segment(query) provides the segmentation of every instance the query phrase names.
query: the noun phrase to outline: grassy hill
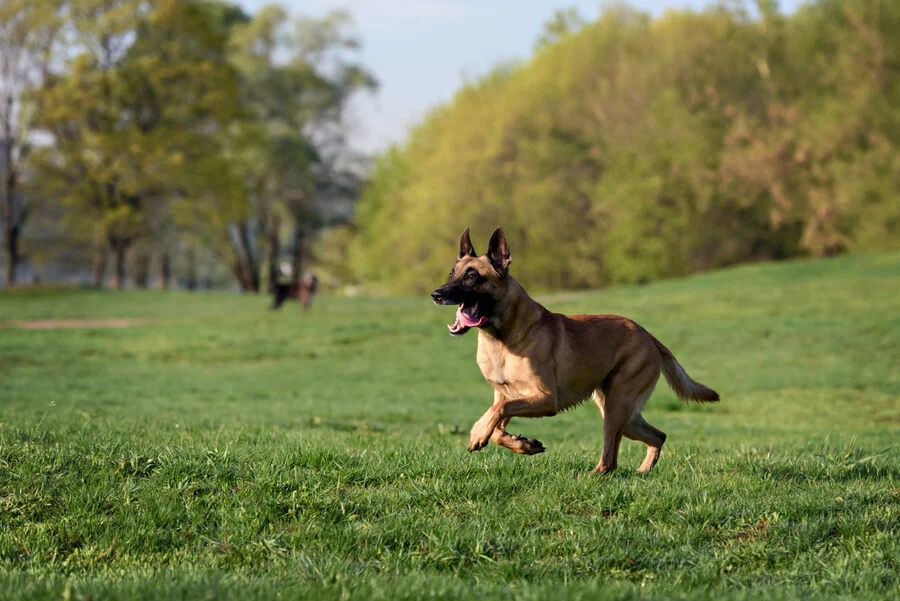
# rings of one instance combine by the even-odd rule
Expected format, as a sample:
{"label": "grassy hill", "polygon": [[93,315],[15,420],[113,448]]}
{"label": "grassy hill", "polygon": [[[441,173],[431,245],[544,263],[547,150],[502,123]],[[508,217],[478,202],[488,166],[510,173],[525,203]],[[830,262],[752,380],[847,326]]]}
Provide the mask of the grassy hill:
{"label": "grassy hill", "polygon": [[[683,405],[661,384],[644,414],[670,436],[659,464],[649,476],[635,474],[644,446],[625,440],[618,473],[602,478],[579,478],[598,462],[602,419],[591,403],[551,419],[514,421],[509,430],[540,438],[548,452],[523,458],[492,445],[478,454],[465,453],[468,430],[492,400],[474,361],[476,335],[452,340],[444,327],[454,311],[433,306],[427,298],[321,299],[307,315],[294,304],[269,313],[266,299],[222,294],[22,289],[0,295],[0,599],[385,598],[648,599],[882,598],[900,593],[900,313],[900,253],[747,266],[639,287],[541,297],[555,311],[619,313],[637,320],[667,345],[692,376],[721,392],[722,403],[710,406]],[[72,327],[84,320],[122,319],[116,328],[23,329],[37,320],[65,320]]]}

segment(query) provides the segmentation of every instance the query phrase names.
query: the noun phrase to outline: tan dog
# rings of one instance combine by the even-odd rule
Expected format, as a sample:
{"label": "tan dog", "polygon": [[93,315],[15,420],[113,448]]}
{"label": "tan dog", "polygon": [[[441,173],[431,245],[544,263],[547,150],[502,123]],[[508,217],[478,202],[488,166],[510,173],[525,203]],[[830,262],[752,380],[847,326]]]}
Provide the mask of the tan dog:
{"label": "tan dog", "polygon": [[592,397],[602,411],[604,444],[600,462],[591,473],[602,474],[616,469],[621,436],[646,443],[648,450],[639,471],[646,472],[655,465],[667,436],[644,420],[641,413],[661,373],[680,399],[707,402],[718,401],[718,393],[691,379],[667,348],[634,321],[614,315],[578,315],[569,317],[551,312],[528,296],[520,284],[507,273],[511,260],[507,240],[501,228],[494,230],[486,256],[478,257],[473,249],[467,227],[460,240],[459,255],[448,282],[431,293],[436,305],[458,304],[456,321],[449,327],[451,334],[458,337],[474,327],[479,328],[477,362],[486,380],[494,389],[494,404],[471,428],[468,451],[479,451],[490,440],[517,453],[532,455],[546,450],[538,440],[508,434],[505,428],[512,417],[550,417]]}

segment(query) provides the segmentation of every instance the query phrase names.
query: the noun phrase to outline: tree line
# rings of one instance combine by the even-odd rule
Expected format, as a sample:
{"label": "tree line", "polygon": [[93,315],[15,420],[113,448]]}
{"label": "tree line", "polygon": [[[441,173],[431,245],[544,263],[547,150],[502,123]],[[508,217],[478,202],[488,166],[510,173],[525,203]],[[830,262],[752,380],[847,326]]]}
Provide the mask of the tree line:
{"label": "tree line", "polygon": [[359,205],[354,235],[346,242],[345,255],[357,277],[392,291],[413,292],[429,289],[445,270],[460,231],[470,225],[477,240],[502,223],[513,245],[517,274],[538,288],[576,288],[640,282],[751,261],[900,248],[900,4],[894,0],[814,0],[785,15],[773,0],[760,0],[752,5],[730,1],[701,11],[673,9],[655,18],[621,4],[607,8],[595,22],[586,23],[573,11],[562,11],[548,23],[530,61],[501,66],[460,90],[452,101],[433,110],[406,140],[380,156]]}
{"label": "tree line", "polygon": [[267,5],[250,16],[236,5],[212,0],[6,0],[0,6],[0,152],[3,161],[0,194],[7,285],[16,285],[23,232],[40,217],[59,222],[69,244],[88,249],[93,259],[94,284],[100,286],[111,270],[113,287],[122,288],[128,274],[136,286],[148,286],[151,258],[163,286],[171,280],[174,258],[185,268],[188,286],[196,282],[196,258],[202,255],[227,267],[242,291],[259,291],[279,276],[278,265],[289,256],[295,278],[301,274],[310,235],[331,222],[347,219],[339,203],[357,195],[365,163],[347,145],[345,121],[347,102],[355,94],[376,89],[376,79],[357,59],[358,44],[348,13],[338,11],[319,19],[291,17],[281,5]]}

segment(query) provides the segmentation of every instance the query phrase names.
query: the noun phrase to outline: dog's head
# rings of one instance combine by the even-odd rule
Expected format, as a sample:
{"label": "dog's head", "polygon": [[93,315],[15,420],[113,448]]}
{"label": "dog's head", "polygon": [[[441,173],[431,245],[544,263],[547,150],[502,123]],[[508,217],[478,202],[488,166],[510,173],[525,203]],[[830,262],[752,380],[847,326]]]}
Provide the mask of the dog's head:
{"label": "dog's head", "polygon": [[459,336],[474,327],[482,327],[491,323],[497,303],[506,295],[508,282],[507,273],[511,261],[508,243],[502,228],[498,227],[494,232],[490,240],[487,253],[479,257],[472,246],[468,227],[463,233],[460,240],[459,254],[447,283],[433,291],[431,295],[435,303],[439,305],[456,304],[458,307],[454,323],[448,326],[452,335]]}

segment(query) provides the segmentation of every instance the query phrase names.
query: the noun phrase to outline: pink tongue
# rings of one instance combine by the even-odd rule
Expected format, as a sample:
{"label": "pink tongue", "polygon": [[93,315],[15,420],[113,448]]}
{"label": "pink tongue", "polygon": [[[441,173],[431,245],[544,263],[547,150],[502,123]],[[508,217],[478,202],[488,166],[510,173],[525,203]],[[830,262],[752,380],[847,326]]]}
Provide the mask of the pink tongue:
{"label": "pink tongue", "polygon": [[462,311],[462,307],[458,307],[457,312],[457,318],[459,322],[468,327],[478,327],[486,322],[487,318],[483,316],[476,320],[464,312]]}

